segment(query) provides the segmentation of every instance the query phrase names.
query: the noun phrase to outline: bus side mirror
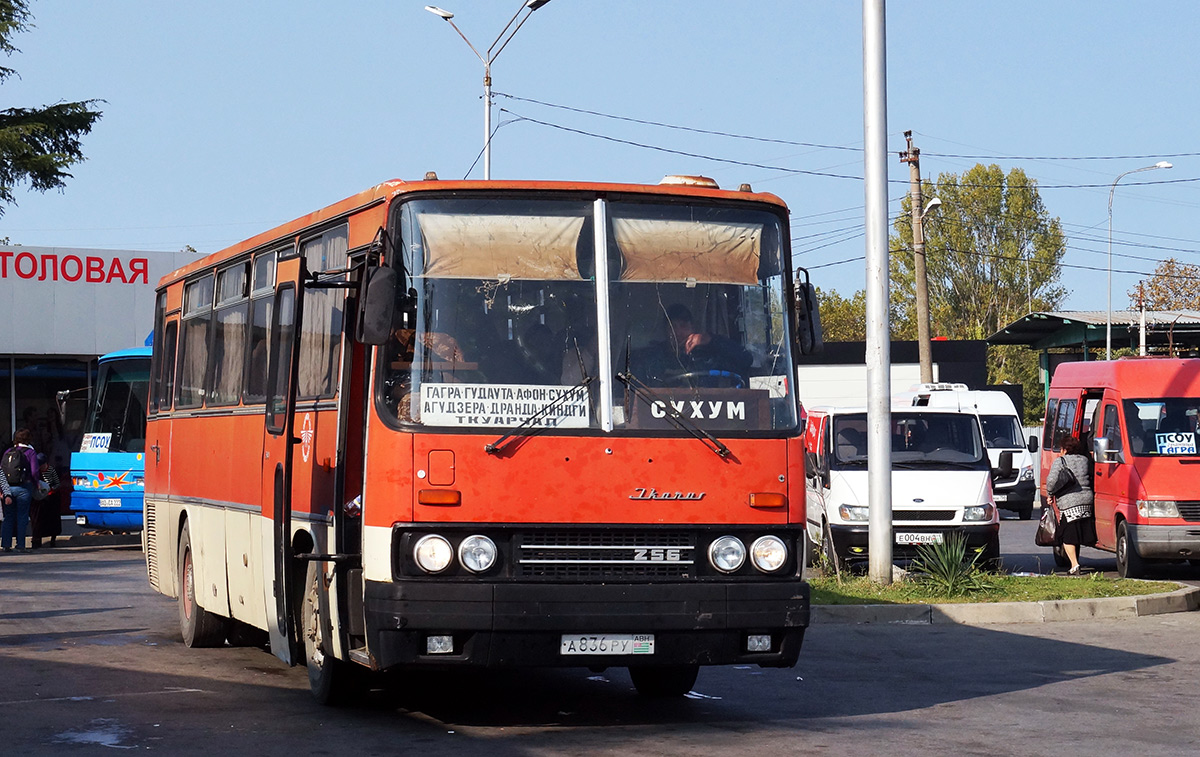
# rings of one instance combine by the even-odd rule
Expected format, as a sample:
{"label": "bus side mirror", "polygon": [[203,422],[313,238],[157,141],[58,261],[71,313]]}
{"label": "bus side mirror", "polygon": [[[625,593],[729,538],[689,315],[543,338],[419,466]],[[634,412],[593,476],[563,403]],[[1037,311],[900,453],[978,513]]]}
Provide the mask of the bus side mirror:
{"label": "bus side mirror", "polygon": [[1114,461],[1110,457],[1109,440],[1105,437],[1098,437],[1093,439],[1092,443],[1094,459],[1097,462],[1107,463]]}
{"label": "bus side mirror", "polygon": [[992,470],[992,474],[993,478],[1010,478],[1013,474],[1013,454],[1011,450],[1006,450],[1001,452],[999,457],[998,466]]}
{"label": "bus side mirror", "polygon": [[395,309],[396,287],[398,278],[396,270],[389,267],[367,267],[364,272],[359,291],[356,336],[356,340],[364,344],[383,345],[391,335]]}
{"label": "bus side mirror", "polygon": [[796,318],[797,330],[797,336],[801,353],[806,355],[818,353],[823,350],[823,336],[815,287],[809,282],[797,285],[797,314]]}
{"label": "bus side mirror", "polygon": [[1028,436],[1027,448],[1030,453],[1036,454],[1039,449],[1039,444],[1038,437],[1033,435]]}

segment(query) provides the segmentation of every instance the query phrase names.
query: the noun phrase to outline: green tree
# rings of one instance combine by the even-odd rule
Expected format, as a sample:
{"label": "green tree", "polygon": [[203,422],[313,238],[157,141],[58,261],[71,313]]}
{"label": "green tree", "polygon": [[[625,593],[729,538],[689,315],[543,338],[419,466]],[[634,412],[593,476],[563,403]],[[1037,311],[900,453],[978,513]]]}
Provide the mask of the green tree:
{"label": "green tree", "polygon": [[838,342],[845,341],[865,341],[865,290],[858,290],[848,298],[844,298],[837,291],[824,292],[817,286],[816,293],[820,309],[823,336],[826,341]]}
{"label": "green tree", "polygon": [[[65,180],[73,176],[66,169],[85,159],[80,146],[80,138],[89,132],[102,113],[92,109],[99,100],[88,100],[80,102],[58,103],[38,108],[11,108],[0,110],[0,216],[4,211],[4,206],[16,203],[15,188],[26,181],[31,188],[40,192],[65,187]],[[27,0],[0,0],[0,49],[7,57],[18,51],[11,43],[12,36],[30,28]],[[0,67],[0,82],[17,74],[12,68]]]}
{"label": "green tree", "polygon": [[1127,293],[1130,299],[1136,305],[1140,294],[1144,301],[1145,309],[1153,311],[1195,309],[1200,309],[1200,265],[1182,263],[1173,258],[1168,258],[1158,263],[1153,275],[1143,280]]}
{"label": "green tree", "polygon": [[[939,197],[943,204],[925,217],[926,262],[930,297],[931,333],[957,339],[983,339],[1030,312],[1058,309],[1066,294],[1060,283],[1060,262],[1065,253],[1065,239],[1059,219],[1050,217],[1041,199],[1035,182],[1017,167],[1005,174],[997,165],[977,165],[960,176],[946,172],[922,187],[925,198]],[[893,304],[907,323],[914,320],[915,283],[913,273],[912,232],[909,199],[905,198],[890,241]],[[990,383],[1022,383],[1026,388],[1027,407],[1038,407],[1041,394],[1036,355],[1027,348],[989,348],[988,367]]]}
{"label": "green tree", "polygon": [[[865,290],[857,290],[849,297],[843,297],[836,291],[824,292],[817,286],[817,296],[821,309],[821,317],[824,339],[831,342],[846,341],[866,341],[866,297]],[[911,321],[902,306],[902,302],[893,287],[889,312],[889,331],[892,339],[916,339],[915,322]]]}

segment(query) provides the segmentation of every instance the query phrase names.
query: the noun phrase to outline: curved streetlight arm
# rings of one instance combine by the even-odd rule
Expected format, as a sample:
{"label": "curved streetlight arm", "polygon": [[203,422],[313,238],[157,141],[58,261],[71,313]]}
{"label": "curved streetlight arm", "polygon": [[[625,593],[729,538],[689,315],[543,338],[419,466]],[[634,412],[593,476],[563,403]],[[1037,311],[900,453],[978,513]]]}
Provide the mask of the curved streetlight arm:
{"label": "curved streetlight arm", "polygon": [[478,57],[485,67],[489,67],[490,61],[481,54],[479,52],[452,20],[451,18],[443,17],[446,21],[466,43],[472,51]]}
{"label": "curved streetlight arm", "polygon": [[[522,11],[526,10],[526,5],[523,3],[514,15],[500,32],[487,50],[489,60],[494,61],[499,52],[498,50],[495,55],[491,54],[493,50],[520,15]],[[524,20],[522,20],[513,31],[512,33],[514,36],[524,22]],[[511,34],[507,39],[513,38]],[[505,40],[505,46],[508,40]],[[503,49],[503,45],[501,45],[501,50]]]}
{"label": "curved streetlight arm", "polygon": [[1108,200],[1108,259],[1106,337],[1106,360],[1112,360],[1112,224],[1112,210],[1115,190],[1120,180],[1126,176],[1135,173],[1159,169],[1169,169],[1173,167],[1171,163],[1163,160],[1153,165],[1130,170],[1118,175],[1112,183]]}

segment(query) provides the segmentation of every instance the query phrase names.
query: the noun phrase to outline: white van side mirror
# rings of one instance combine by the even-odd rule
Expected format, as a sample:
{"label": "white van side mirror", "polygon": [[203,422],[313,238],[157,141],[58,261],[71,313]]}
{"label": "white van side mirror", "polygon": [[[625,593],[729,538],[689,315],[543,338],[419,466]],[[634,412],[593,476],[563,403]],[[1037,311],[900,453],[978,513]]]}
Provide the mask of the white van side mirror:
{"label": "white van side mirror", "polygon": [[1039,449],[1039,442],[1038,437],[1034,435],[1029,435],[1027,443],[1027,447],[1028,451],[1032,454],[1036,454]]}

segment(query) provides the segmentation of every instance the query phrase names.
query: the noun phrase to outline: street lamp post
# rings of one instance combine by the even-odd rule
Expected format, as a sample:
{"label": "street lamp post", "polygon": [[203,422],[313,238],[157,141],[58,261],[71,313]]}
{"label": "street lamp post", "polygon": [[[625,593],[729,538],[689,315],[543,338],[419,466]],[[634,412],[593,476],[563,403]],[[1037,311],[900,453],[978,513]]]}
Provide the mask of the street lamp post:
{"label": "street lamp post", "polygon": [[[485,55],[479,52],[453,21],[454,14],[435,6],[425,6],[425,10],[445,20],[468,45],[484,65],[484,125],[485,129],[483,154],[484,180],[490,180],[491,154],[490,142],[491,138],[491,119],[492,97],[490,68],[492,64],[533,12],[551,1],[549,0],[525,0],[514,15],[487,49]],[[517,18],[527,10],[524,17],[517,23]]]}
{"label": "street lamp post", "polygon": [[1117,176],[1111,185],[1108,203],[1108,255],[1107,296],[1106,341],[1106,360],[1112,360],[1112,274],[1113,270],[1112,261],[1112,206],[1116,187],[1120,180],[1126,176],[1135,173],[1158,169],[1172,169],[1172,163],[1161,161],[1153,165],[1127,171]]}

